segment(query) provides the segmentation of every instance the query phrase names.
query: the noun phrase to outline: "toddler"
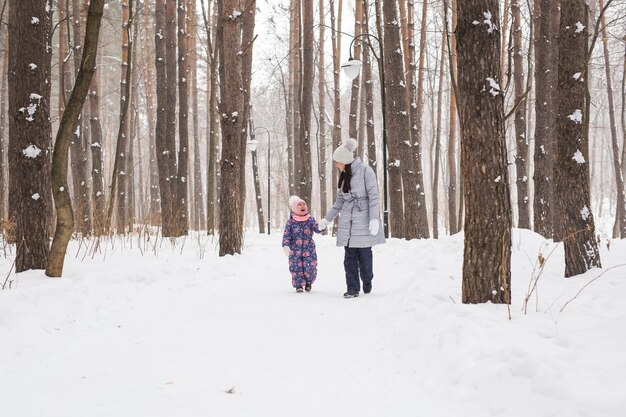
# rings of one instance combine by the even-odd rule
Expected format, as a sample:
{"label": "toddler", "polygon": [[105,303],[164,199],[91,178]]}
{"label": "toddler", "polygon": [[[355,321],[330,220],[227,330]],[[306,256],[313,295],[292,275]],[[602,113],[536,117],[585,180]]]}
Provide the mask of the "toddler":
{"label": "toddler", "polygon": [[313,240],[313,233],[320,233],[317,221],[309,214],[306,202],[297,196],[291,196],[288,201],[291,208],[290,217],[285,226],[283,236],[282,245],[285,252],[289,259],[289,268],[292,278],[292,284],[298,293],[306,292],[310,292],[312,284],[315,282],[317,273],[317,257],[315,243]]}

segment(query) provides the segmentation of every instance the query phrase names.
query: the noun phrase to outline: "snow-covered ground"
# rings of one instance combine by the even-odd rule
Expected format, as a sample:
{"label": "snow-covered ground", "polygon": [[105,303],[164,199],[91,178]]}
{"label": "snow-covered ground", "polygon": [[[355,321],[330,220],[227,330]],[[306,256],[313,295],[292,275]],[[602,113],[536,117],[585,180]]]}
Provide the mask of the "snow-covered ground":
{"label": "snow-covered ground", "polygon": [[[560,246],[551,256],[524,313],[523,306],[539,251],[546,255],[552,247],[531,232],[513,231],[513,306],[460,304],[463,236],[417,241],[392,240],[374,250],[374,291],[347,301],[340,296],[344,291],[343,252],[330,237],[317,237],[320,269],[312,294],[296,294],[291,287],[286,258],[280,249],[280,235],[247,234],[243,255],[217,258],[216,242],[204,236],[178,241],[141,242],[103,242],[96,254],[89,253],[92,244],[72,242],[62,279],[47,279],[40,270],[10,276],[12,289],[0,291],[0,417],[127,417],[246,416],[470,417],[475,416],[626,417],[626,266],[606,270],[626,262],[626,240],[602,247],[603,270],[594,270],[576,278],[562,279],[563,263]],[[12,255],[0,258],[0,284],[11,268]],[[589,283],[587,287],[561,312],[564,305]]]}

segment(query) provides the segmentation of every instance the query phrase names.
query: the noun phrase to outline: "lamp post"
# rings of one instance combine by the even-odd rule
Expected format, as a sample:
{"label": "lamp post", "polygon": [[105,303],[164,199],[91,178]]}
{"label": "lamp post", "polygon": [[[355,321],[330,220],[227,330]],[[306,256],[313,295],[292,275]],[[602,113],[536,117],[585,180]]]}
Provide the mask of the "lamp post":
{"label": "lamp post", "polygon": [[362,37],[370,37],[376,40],[379,46],[379,54],[378,56],[369,42],[367,44],[371,50],[378,64],[381,85],[380,89],[381,95],[383,126],[382,149],[383,147],[383,217],[384,233],[385,237],[389,237],[388,206],[387,171],[387,138],[386,107],[385,78],[383,66],[383,49],[379,39],[374,35],[367,33],[363,33],[353,37],[349,47],[349,60],[340,66],[346,76],[351,80],[355,79],[359,76],[362,65],[361,61],[354,59],[352,55],[353,45],[356,40]]}
{"label": "lamp post", "polygon": [[[271,162],[270,155],[271,135],[268,129],[264,127],[261,126],[253,128],[252,133],[258,129],[264,129],[267,134],[268,138],[267,157],[267,190],[268,194],[267,213],[267,234],[270,235],[271,214],[271,201],[270,184]],[[256,149],[259,142],[255,139],[247,141],[249,147],[252,152],[256,152]]]}

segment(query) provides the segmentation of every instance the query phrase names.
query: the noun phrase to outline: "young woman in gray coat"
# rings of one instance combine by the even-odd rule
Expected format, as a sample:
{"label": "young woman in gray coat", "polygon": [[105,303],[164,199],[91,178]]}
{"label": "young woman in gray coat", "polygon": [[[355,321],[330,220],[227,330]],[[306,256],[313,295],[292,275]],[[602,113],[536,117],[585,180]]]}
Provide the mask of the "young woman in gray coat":
{"label": "young woman in gray coat", "polygon": [[359,158],[355,158],[354,153],[357,147],[357,140],[349,139],[334,151],[333,158],[336,167],[341,171],[338,184],[337,198],[331,210],[319,224],[319,230],[323,229],[339,215],[337,231],[337,246],[343,246],[345,250],[344,263],[347,288],[344,298],[353,298],[359,296],[362,281],[364,294],[370,293],[372,288],[373,271],[372,266],[372,246],[385,242],[384,234],[380,219],[380,206],[377,179],[372,168],[363,164]]}

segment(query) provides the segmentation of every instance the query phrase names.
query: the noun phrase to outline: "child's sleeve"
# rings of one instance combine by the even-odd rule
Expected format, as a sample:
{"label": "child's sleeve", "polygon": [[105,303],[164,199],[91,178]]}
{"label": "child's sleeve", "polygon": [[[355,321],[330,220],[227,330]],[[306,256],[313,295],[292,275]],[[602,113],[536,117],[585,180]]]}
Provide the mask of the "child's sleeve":
{"label": "child's sleeve", "polygon": [[283,247],[288,246],[286,247],[291,247],[292,227],[292,225],[291,218],[284,227],[282,245]]}
{"label": "child's sleeve", "polygon": [[319,224],[316,219],[315,219],[312,215],[310,219],[311,221],[311,227],[314,233],[322,233],[322,232],[319,228]]}

